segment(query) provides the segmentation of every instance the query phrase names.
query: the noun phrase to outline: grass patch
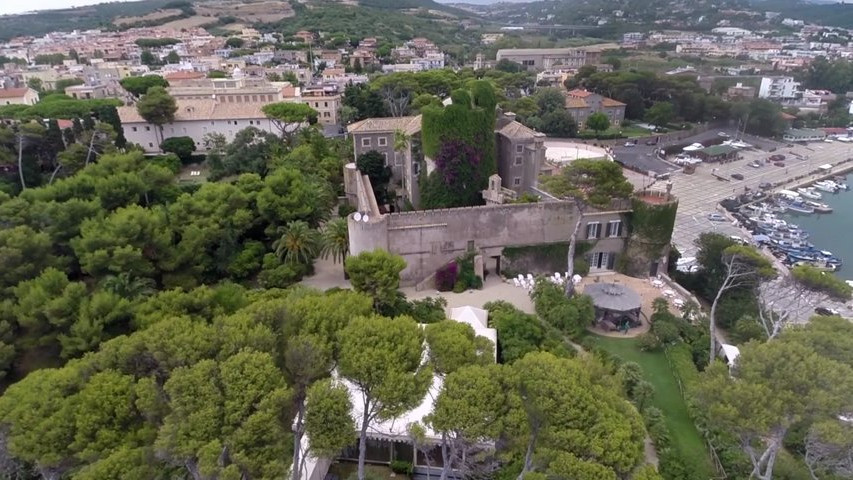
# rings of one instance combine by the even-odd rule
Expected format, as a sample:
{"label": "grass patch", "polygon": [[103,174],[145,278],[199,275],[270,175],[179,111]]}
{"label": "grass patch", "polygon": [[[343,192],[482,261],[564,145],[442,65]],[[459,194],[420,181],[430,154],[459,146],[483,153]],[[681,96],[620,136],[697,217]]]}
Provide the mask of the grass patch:
{"label": "grass patch", "polygon": [[593,336],[589,337],[601,348],[626,361],[636,362],[642,369],[645,379],[651,383],[656,390],[651,404],[660,409],[665,417],[666,424],[670,431],[673,447],[677,449],[686,466],[694,469],[697,478],[712,478],[714,473],[705,443],[688,414],[687,407],[680,393],[677,381],[663,352],[644,352],[639,349],[637,339],[626,339]]}

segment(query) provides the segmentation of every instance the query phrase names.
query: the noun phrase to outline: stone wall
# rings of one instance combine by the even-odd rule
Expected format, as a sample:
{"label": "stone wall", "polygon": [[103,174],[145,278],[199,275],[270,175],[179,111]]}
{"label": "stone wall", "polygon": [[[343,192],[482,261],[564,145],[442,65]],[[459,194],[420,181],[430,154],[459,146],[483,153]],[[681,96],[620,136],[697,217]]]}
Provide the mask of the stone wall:
{"label": "stone wall", "polygon": [[[398,213],[372,218],[367,222],[356,222],[353,216],[349,216],[350,252],[354,255],[380,247],[403,257],[408,266],[401,274],[401,284],[414,285],[430,275],[441,266],[469,250],[475,250],[482,255],[488,264],[490,257],[499,257],[504,247],[549,244],[567,241],[580,213],[573,202],[562,201],[525,204],[497,205]],[[586,212],[585,220],[605,223],[610,220],[624,220],[630,209],[630,202],[617,202],[606,211]],[[621,251],[624,247],[625,238],[607,238],[598,242],[594,248],[604,248],[608,252]]]}

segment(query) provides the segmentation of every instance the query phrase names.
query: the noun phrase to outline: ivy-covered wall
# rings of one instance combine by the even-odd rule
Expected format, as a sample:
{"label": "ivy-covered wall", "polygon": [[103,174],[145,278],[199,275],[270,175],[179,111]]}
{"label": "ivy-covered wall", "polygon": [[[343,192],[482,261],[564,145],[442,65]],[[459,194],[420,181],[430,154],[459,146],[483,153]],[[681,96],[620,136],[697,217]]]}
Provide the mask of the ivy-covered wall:
{"label": "ivy-covered wall", "polygon": [[632,212],[630,222],[630,236],[623,259],[619,266],[622,272],[634,276],[641,276],[648,275],[651,263],[657,260],[668,252],[674,227],[678,203],[674,197],[670,197],[669,201],[662,203],[647,202],[640,198],[632,198]]}
{"label": "ivy-covered wall", "polygon": [[[474,168],[461,170],[475,172],[462,178],[453,177],[453,183],[448,183],[438,168],[423,181],[422,188],[422,207],[427,208],[446,208],[482,204],[482,199],[477,195],[454,195],[462,189],[472,192],[479,192],[487,187],[488,177],[497,172],[495,135],[494,131],[496,116],[496,100],[494,90],[489,82],[480,80],[472,82],[467,90],[456,90],[451,93],[452,104],[444,107],[424,107],[422,114],[422,137],[424,155],[434,159],[442,152],[442,145],[449,143],[464,144],[476,151],[478,164]],[[454,150],[465,152],[465,148],[458,148]]]}

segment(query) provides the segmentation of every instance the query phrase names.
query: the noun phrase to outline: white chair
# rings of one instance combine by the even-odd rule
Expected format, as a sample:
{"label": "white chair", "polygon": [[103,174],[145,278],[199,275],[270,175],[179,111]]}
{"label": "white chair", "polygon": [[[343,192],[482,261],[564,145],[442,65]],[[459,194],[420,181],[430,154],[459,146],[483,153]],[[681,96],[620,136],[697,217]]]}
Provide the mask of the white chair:
{"label": "white chair", "polygon": [[561,276],[560,272],[555,272],[554,275],[555,278],[560,279],[561,277]]}
{"label": "white chair", "polygon": [[518,278],[513,278],[512,280],[514,284],[516,287],[520,287],[521,285]]}
{"label": "white chair", "polygon": [[527,275],[527,279],[529,282],[533,282],[534,280],[534,278],[532,274],[528,273]]}

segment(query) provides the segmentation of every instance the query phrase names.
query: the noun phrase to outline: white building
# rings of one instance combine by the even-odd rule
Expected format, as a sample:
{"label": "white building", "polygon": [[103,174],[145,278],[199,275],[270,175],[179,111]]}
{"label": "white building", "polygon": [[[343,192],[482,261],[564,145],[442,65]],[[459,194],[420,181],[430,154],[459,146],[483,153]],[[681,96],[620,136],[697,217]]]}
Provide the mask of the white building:
{"label": "white building", "polygon": [[759,89],[759,98],[772,99],[792,99],[800,95],[799,86],[799,82],[795,82],[793,77],[763,77]]}
{"label": "white building", "polygon": [[21,88],[4,88],[0,89],[0,105],[35,105],[39,100],[39,94],[34,90],[27,87]]}
{"label": "white building", "polygon": [[277,127],[260,111],[264,103],[221,103],[211,99],[203,100],[179,100],[174,122],[162,126],[162,136],[158,131],[158,127],[147,122],[139,114],[135,106],[117,107],[125,136],[128,142],[139,144],[148,153],[160,152],[159,146],[163,139],[186,136],[192,138],[198,151],[204,151],[203,137],[209,133],[218,133],[224,135],[228,142],[233,140],[237,132],[248,127],[253,127],[275,134],[280,133]]}
{"label": "white building", "polygon": [[[441,460],[440,445],[440,435],[431,429],[423,420],[432,412],[434,403],[443,386],[443,376],[435,375],[428,391],[419,405],[397,417],[383,420],[378,419],[371,423],[368,429],[367,463],[388,465],[393,459],[404,458],[412,462],[414,469],[414,477],[424,476],[428,470],[436,479],[441,471],[436,462]],[[471,326],[475,335],[489,339],[496,346],[497,344],[497,330],[488,327],[488,311],[470,306],[451,308],[450,319]],[[299,480],[324,480],[333,459],[313,457],[308,451],[309,440],[306,435],[302,440],[301,449],[305,458],[305,465]],[[425,443],[435,445],[429,454],[433,461],[427,462],[422,451],[414,451],[408,431],[408,426],[413,423],[419,423],[425,427]],[[360,425],[363,415],[361,394],[354,385],[343,379],[337,380],[348,389],[353,407],[351,414],[356,425]],[[343,451],[340,457],[340,461],[352,461],[358,459],[358,446],[354,446]]]}

